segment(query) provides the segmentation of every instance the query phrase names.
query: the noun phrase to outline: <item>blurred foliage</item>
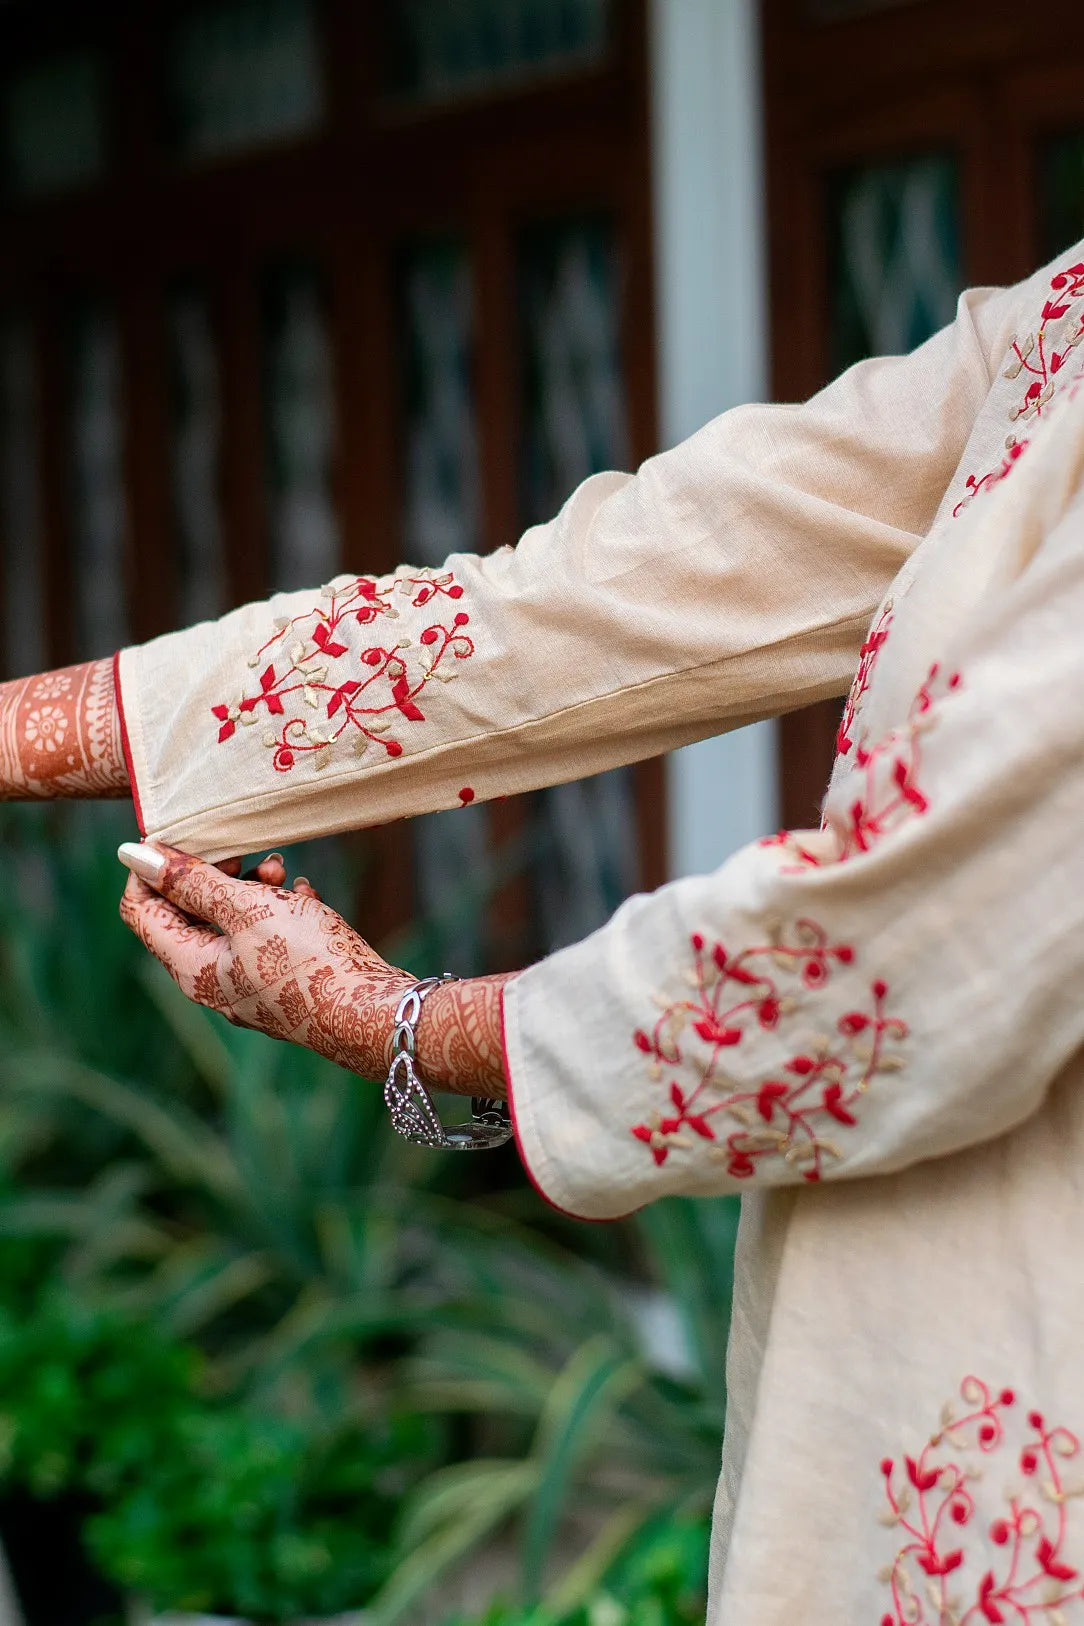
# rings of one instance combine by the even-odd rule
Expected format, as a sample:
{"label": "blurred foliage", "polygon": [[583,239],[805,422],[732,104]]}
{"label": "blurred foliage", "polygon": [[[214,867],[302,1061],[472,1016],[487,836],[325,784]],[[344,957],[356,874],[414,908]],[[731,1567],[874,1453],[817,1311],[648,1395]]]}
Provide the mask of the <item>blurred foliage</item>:
{"label": "blurred foliage", "polygon": [[[141,1498],[95,1483],[103,1508],[91,1535],[101,1566],[161,1602],[276,1618],[367,1603],[373,1626],[431,1615],[442,1577],[496,1538],[518,1552],[520,1614],[494,1615],[494,1623],[569,1621],[590,1626],[646,1626],[674,1604],[662,1579],[640,1584],[635,1605],[599,1588],[630,1554],[650,1552],[653,1530],[702,1530],[717,1478],[736,1205],[671,1199],[616,1227],[582,1227],[550,1213],[527,1188],[511,1152],[480,1161],[443,1159],[399,1142],[388,1127],[379,1092],[313,1055],[233,1028],[187,1001],[117,922],[116,824],[100,815],[45,819],[40,810],[7,810],[0,822],[10,902],[0,932],[0,1249],[48,1249],[46,1276],[107,1326],[142,1326],[158,1352],[197,1347],[200,1357],[177,1450],[147,1446]],[[242,1573],[221,1530],[226,1508],[245,1508],[251,1534],[279,1556]],[[395,1530],[364,1512],[402,1454]],[[347,1522],[351,1496],[358,1514],[351,1538],[320,1527],[325,1493]],[[279,1604],[255,1607],[269,1576],[275,1562]],[[322,875],[326,896],[341,903],[349,885]],[[387,1417],[400,1418],[405,1437],[388,1435]]]}
{"label": "blurred foliage", "polygon": [[153,1326],[81,1300],[71,1289],[46,1276],[41,1291],[29,1294],[18,1243],[3,1251],[3,1275],[14,1279],[0,1314],[0,1482],[25,1486],[41,1498],[85,1492],[102,1510],[88,1521],[86,1538],[104,1576],[161,1608],[219,1609],[266,1621],[342,1611],[373,1593],[389,1572],[392,1530],[403,1493],[433,1459],[438,1432],[417,1416],[395,1412],[363,1428],[354,1420],[332,1427],[313,1418],[269,1413],[233,1397],[207,1396],[200,1381],[204,1360],[196,1347],[166,1339]]}
{"label": "blurred foliage", "polygon": [[608,1574],[605,1581],[578,1609],[559,1618],[542,1606],[528,1608],[496,1602],[483,1616],[457,1620],[453,1626],[702,1626],[706,1605],[706,1580],[710,1526],[707,1519],[667,1518],[646,1528]]}

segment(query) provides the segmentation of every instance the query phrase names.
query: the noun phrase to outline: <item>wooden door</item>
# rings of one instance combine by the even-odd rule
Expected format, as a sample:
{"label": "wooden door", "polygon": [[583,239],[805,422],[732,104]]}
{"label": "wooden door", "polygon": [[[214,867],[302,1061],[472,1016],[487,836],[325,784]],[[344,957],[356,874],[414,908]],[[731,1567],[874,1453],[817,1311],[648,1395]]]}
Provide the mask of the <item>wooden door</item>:
{"label": "wooden door", "polygon": [[[655,448],[645,22],[643,0],[485,0],[448,7],[408,0],[127,0],[42,7],[18,0],[0,10],[0,173],[0,563],[4,571],[3,662],[9,673],[108,651],[279,588],[318,584],[337,571],[384,572],[405,557],[432,564],[457,547],[489,551],[555,511],[577,480],[600,466],[635,464]],[[462,971],[516,963],[598,925],[629,890],[661,881],[664,849],[660,766],[652,763],[631,772],[380,832],[367,841],[366,928],[378,937],[419,916],[428,924],[422,953]],[[465,879],[485,873],[488,908],[457,908]]]}
{"label": "wooden door", "polygon": [[[1063,0],[1052,0],[1038,12],[1006,0],[763,0],[774,394],[781,399],[803,399],[862,355],[910,348],[952,317],[956,295],[966,285],[1015,282],[1084,234],[1084,12]],[[782,722],[782,804],[787,825],[815,824],[832,761],[841,706],[830,702],[793,714]]]}

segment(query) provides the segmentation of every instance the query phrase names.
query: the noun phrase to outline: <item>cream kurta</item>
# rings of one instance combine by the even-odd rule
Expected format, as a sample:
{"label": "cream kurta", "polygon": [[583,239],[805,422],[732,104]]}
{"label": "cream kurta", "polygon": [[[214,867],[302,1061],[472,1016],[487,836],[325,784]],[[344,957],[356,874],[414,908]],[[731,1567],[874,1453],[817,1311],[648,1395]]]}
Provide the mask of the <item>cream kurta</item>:
{"label": "cream kurta", "polygon": [[494,556],[286,597],[121,655],[119,673],[133,774],[147,831],[211,856],[557,782],[851,688],[822,830],[786,833],[743,850],[718,871],[629,901],[603,930],[524,973],[506,992],[506,1047],[521,1151],[544,1195],[577,1215],[612,1217],[667,1193],[746,1192],[728,1373],[730,1401],[708,1618],[734,1626],[1084,1622],[1084,1292],[1072,1278],[1084,1245],[1084,633],[1084,280],[1083,247],[1015,289],[965,294],[955,324],[909,357],[863,363],[805,407],[748,407],[729,413],[635,475],[590,479],[554,521]]}

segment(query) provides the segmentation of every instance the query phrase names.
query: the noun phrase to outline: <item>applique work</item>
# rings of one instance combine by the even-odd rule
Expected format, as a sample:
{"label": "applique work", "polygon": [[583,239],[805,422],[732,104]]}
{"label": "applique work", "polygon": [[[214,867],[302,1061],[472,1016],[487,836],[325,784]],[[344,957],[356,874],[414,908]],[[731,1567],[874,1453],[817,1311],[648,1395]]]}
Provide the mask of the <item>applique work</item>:
{"label": "applique work", "polygon": [[[1009,411],[1010,423],[1024,423],[1039,419],[1060,388],[1061,376],[1074,350],[1084,341],[1084,320],[1077,306],[1084,297],[1084,263],[1076,263],[1053,275],[1035,332],[1013,339],[1003,377],[1011,381],[1022,380],[1025,390]],[[968,475],[965,484],[965,495],[952,511],[955,518],[979,495],[1004,480],[1031,443],[1011,432],[1005,443],[1006,455],[995,468],[980,476]]]}
{"label": "applique work", "polygon": [[[898,1533],[899,1550],[877,1578],[890,1590],[891,1602],[880,1626],[1060,1626],[1084,1620],[1084,1576],[1072,1560],[1084,1553],[1080,1441],[1069,1429],[1050,1424],[1039,1411],[1023,1411],[1012,1388],[998,1391],[971,1375],[961,1383],[960,1400],[944,1406],[939,1425],[918,1455],[882,1461],[886,1505],[880,1520]],[[1070,1532],[1076,1536],[1075,1553],[1070,1553]]]}
{"label": "applique work", "polygon": [[427,722],[419,700],[431,681],[448,682],[457,675],[453,663],[470,658],[476,649],[466,630],[470,616],[462,610],[452,613],[449,624],[434,619],[412,638],[388,628],[385,642],[374,640],[374,629],[399,620],[403,608],[419,610],[440,600],[460,601],[464,590],[451,573],[416,572],[380,581],[365,577],[323,588],[318,605],[300,616],[276,621],[274,634],[249,658],[249,667],[259,671],[257,690],[210,708],[219,725],[218,742],[225,745],[241,727],[263,725],[261,739],[277,772],[289,772],[302,760],[321,770],[348,748],[360,759],[373,745],[392,758],[402,755],[401,725]]}
{"label": "applique work", "polygon": [[668,1085],[668,1108],[630,1130],[661,1166],[672,1152],[689,1151],[701,1140],[713,1143],[707,1154],[723,1161],[732,1178],[751,1178],[765,1161],[776,1159],[800,1171],[806,1181],[819,1181],[827,1160],[839,1161],[844,1154],[833,1136],[858,1124],[858,1106],[878,1074],[900,1071],[905,1061],[892,1046],[908,1036],[906,1023],[886,1013],[888,989],[883,980],[871,983],[868,1007],[842,1012],[831,1034],[814,1034],[769,1073],[755,1082],[739,1082],[732,1070],[743,1042],[758,1032],[781,1030],[801,1007],[801,990],[821,990],[839,965],[850,965],[856,956],[850,945],[833,943],[818,923],[804,918],[786,935],[778,931],[768,942],[730,954],[718,941],[710,949],[701,934],[692,935],[693,966],[689,975],[690,995],[680,999],[659,997],[662,1013],[650,1031],[637,1029],[632,1040],[647,1059],[652,1078]]}

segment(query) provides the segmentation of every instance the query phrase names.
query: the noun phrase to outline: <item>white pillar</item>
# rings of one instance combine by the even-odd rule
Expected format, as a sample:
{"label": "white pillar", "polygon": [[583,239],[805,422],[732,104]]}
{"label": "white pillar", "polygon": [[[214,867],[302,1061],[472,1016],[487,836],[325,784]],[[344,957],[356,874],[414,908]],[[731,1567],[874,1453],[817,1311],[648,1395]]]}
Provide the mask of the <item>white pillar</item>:
{"label": "white pillar", "polygon": [[[653,176],[656,250],[660,429],[663,446],[673,445],[729,406],[765,397],[767,333],[757,0],[650,0]],[[711,870],[736,848],[777,826],[775,726],[766,723],[676,751],[668,761],[670,870],[674,876]]]}

